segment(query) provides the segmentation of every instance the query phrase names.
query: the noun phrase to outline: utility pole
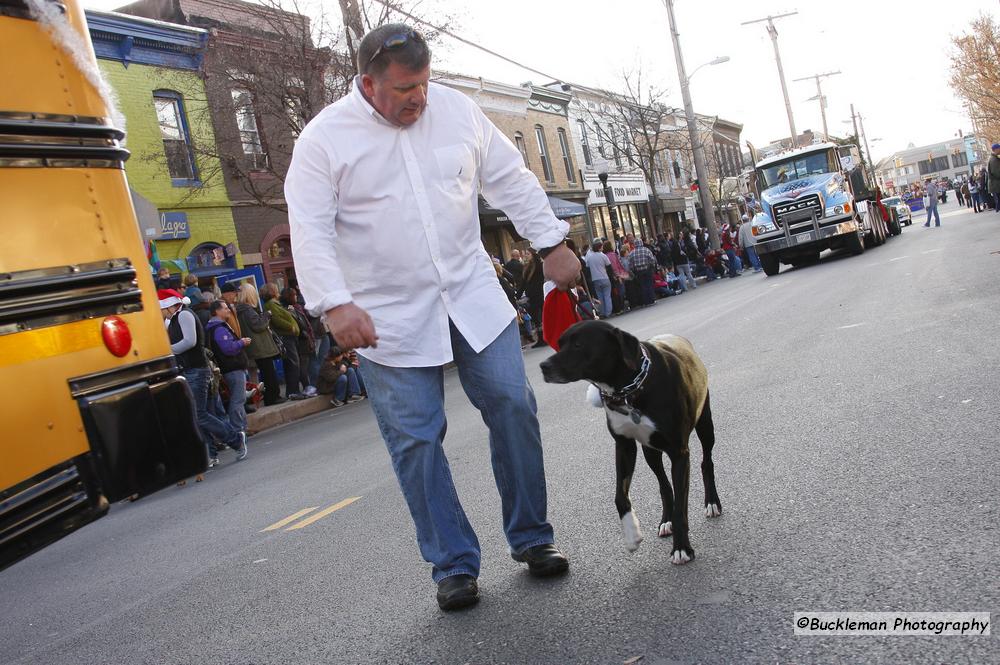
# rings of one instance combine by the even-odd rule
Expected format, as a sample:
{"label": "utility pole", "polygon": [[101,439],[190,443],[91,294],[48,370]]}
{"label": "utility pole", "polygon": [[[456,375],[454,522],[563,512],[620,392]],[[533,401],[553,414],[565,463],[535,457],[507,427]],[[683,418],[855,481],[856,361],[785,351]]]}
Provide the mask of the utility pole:
{"label": "utility pole", "polygon": [[853,103],[850,106],[851,115],[851,119],[853,124],[853,128],[854,138],[856,142],[860,142],[860,135],[858,129],[857,120],[857,116],[855,113]]}
{"label": "utility pole", "polygon": [[858,117],[858,122],[860,127],[861,135],[867,155],[868,164],[870,173],[874,174],[874,167],[866,135],[863,124],[863,118],[859,112]]}
{"label": "utility pole", "polygon": [[826,99],[822,92],[821,85],[821,79],[827,77],[840,74],[839,70],[835,72],[830,72],[794,79],[793,82],[803,81],[805,80],[814,79],[816,84],[817,94],[815,98],[819,100],[821,113],[824,136],[824,141],[829,141],[827,119],[825,110],[826,106]]}
{"label": "utility pole", "polygon": [[669,25],[682,95],[689,137],[691,142],[699,193],[706,226],[709,233],[710,244],[715,250],[721,247],[716,226],[702,141],[699,137],[689,89],[690,80],[686,74],[674,15],[673,0],[663,0],[668,14]]}
{"label": "utility pole", "polygon": [[772,16],[768,16],[764,18],[744,22],[740,25],[746,25],[767,21],[767,30],[772,40],[779,77],[784,98],[791,136],[791,149],[797,147],[797,134],[783,70],[777,39],[777,31],[772,20],[784,17],[796,15],[798,11]]}
{"label": "utility pole", "polygon": [[[873,169],[870,152],[864,130],[863,123],[863,119],[860,113],[855,112],[853,104],[850,105],[851,115],[851,120],[853,124],[855,141],[858,142],[859,150],[863,162],[867,160],[870,169]],[[859,122],[860,124],[860,133],[859,130]],[[864,149],[862,151],[862,144]]]}

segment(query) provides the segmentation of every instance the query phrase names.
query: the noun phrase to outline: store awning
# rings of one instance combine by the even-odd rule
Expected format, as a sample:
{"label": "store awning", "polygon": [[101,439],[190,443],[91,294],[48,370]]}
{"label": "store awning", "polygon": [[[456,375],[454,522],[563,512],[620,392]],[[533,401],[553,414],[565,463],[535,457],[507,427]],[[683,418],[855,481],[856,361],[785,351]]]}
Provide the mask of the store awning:
{"label": "store awning", "polygon": [[565,219],[571,217],[586,215],[586,207],[581,204],[569,201],[550,195],[548,197],[549,203],[556,217],[560,219]]}
{"label": "store awning", "polygon": [[483,197],[478,197],[478,208],[481,225],[486,228],[502,228],[512,226],[508,216],[501,210],[490,207]]}
{"label": "store awning", "polygon": [[[484,198],[479,197],[479,215],[482,225],[487,228],[511,227],[512,225],[509,218],[505,212],[491,207]],[[560,219],[585,215],[587,210],[584,205],[566,200],[553,196],[547,196],[551,208],[556,217]]]}

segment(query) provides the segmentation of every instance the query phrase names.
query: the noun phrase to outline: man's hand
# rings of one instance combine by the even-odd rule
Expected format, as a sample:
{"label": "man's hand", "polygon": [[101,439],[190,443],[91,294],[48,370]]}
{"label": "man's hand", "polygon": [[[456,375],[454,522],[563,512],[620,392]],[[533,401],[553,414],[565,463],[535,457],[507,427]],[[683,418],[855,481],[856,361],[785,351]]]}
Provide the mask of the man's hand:
{"label": "man's hand", "polygon": [[564,244],[551,251],[543,261],[543,273],[546,279],[553,281],[559,290],[566,291],[573,286],[580,274],[581,270],[580,260],[571,249]]}
{"label": "man's hand", "polygon": [[326,311],[325,317],[328,328],[339,346],[344,349],[376,347],[378,338],[371,318],[366,311],[352,303],[347,303]]}

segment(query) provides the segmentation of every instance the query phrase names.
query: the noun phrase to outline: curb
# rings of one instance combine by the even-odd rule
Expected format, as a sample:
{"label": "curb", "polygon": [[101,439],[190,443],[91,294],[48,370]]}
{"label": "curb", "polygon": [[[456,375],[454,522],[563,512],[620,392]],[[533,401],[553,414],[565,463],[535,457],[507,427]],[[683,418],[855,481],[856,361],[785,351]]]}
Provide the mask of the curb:
{"label": "curb", "polygon": [[262,431],[286,424],[323,411],[334,409],[330,403],[330,395],[318,395],[304,400],[290,401],[277,405],[259,407],[257,411],[247,415],[247,430],[249,435],[257,434]]}

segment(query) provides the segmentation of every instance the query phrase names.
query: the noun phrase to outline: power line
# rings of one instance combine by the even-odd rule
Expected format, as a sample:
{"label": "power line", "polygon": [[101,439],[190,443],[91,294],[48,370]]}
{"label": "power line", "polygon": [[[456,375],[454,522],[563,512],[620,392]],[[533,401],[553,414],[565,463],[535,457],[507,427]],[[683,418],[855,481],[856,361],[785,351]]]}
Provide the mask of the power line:
{"label": "power line", "polygon": [[562,78],[554,76],[533,68],[466,39],[442,27],[435,25],[413,15],[395,6],[386,0],[374,0],[387,8],[404,16],[415,22],[433,29],[458,41],[530,72],[535,73],[554,81],[561,82],[566,80]]}

